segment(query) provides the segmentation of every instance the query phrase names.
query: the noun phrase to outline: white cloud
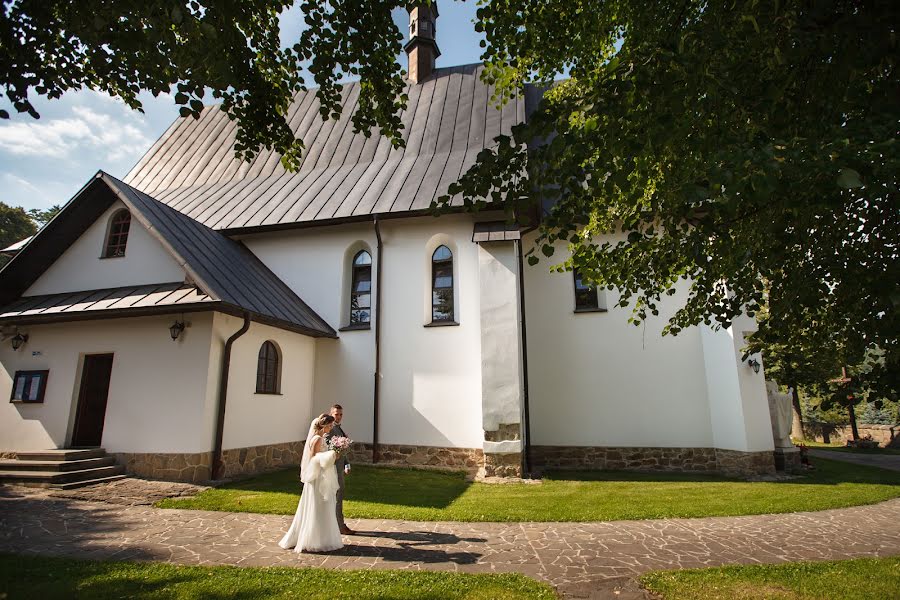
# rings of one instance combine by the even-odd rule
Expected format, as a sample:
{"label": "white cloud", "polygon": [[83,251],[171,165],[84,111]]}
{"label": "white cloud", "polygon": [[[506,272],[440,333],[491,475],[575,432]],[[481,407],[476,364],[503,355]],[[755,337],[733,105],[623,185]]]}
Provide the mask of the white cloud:
{"label": "white cloud", "polygon": [[73,106],[67,116],[29,122],[23,117],[0,124],[0,151],[17,156],[40,157],[61,159],[68,158],[83,158],[86,154],[100,157],[106,160],[115,161],[145,150],[154,140],[147,134],[146,127],[136,115],[121,103],[115,101],[94,107],[79,105]]}

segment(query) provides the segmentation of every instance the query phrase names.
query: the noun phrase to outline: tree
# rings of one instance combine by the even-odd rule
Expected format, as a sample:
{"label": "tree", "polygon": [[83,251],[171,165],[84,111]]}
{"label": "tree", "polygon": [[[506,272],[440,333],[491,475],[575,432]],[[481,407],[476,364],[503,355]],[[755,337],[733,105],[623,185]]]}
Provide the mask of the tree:
{"label": "tree", "polygon": [[[28,96],[34,94],[56,99],[67,91],[88,87],[120,98],[131,108],[141,110],[138,95],[143,89],[157,95],[176,89],[175,99],[183,116],[199,117],[207,91],[237,123],[235,153],[249,160],[263,147],[277,149],[287,167],[297,166],[304,143],[295,137],[285,117],[293,97],[310,79],[319,86],[320,111],[324,119],[340,113],[341,97],[337,83],[344,73],[362,77],[358,112],[352,118],[357,129],[368,132],[374,126],[396,144],[401,143],[399,113],[406,101],[402,71],[395,59],[403,37],[393,24],[390,11],[403,3],[380,0],[304,0],[302,6],[307,27],[293,46],[281,49],[279,14],[293,4],[293,0],[162,0],[154,2],[135,0],[81,0],[74,2],[21,0],[3,2],[0,18],[0,96],[6,95],[17,111],[39,117]],[[0,118],[9,118],[8,112],[0,110]],[[303,67],[312,75],[305,77]]]}
{"label": "tree", "polygon": [[62,208],[60,205],[54,205],[47,210],[35,209],[29,209],[27,213],[29,217],[38,227],[42,227],[54,217]]}
{"label": "tree", "polygon": [[[0,249],[5,248],[21,240],[33,235],[37,232],[37,227],[23,208],[19,207],[11,207],[0,201]],[[0,267],[4,266],[9,260],[9,257],[0,254]]]}
{"label": "tree", "polygon": [[[727,328],[737,315],[768,309],[759,336],[804,351],[803,364],[816,364],[835,349],[806,343],[807,336],[842,340],[845,364],[862,364],[866,350],[880,347],[887,365],[899,366],[900,292],[897,123],[900,119],[897,31],[900,3],[880,0],[680,2],[674,6],[630,0],[552,0],[531,4],[494,0],[479,8],[479,25],[485,32],[488,76],[507,97],[528,81],[549,81],[567,68],[569,78],[552,86],[529,121],[498,141],[452,189],[476,208],[487,199],[503,204],[510,217],[522,218],[536,201],[553,206],[540,225],[536,248],[549,258],[557,241],[569,242],[572,257],[563,264],[597,285],[618,287],[622,306],[632,305],[635,323],[657,312],[657,303],[681,280],[689,280],[690,296],[668,323],[667,334],[698,323]],[[601,237],[610,232],[623,232],[621,242]]]}

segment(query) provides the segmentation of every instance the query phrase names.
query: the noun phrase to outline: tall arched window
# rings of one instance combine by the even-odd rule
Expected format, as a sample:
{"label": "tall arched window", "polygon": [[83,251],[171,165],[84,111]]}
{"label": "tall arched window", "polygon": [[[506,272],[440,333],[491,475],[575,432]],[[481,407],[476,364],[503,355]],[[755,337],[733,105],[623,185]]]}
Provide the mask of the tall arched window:
{"label": "tall arched window", "polygon": [[115,213],[111,218],[104,249],[103,257],[113,257],[124,256],[129,232],[131,219],[130,212],[126,209],[122,209]]}
{"label": "tall arched window", "polygon": [[439,322],[454,321],[455,316],[454,305],[453,280],[453,255],[448,247],[441,245],[434,252],[432,256],[432,322]]}
{"label": "tall arched window", "polygon": [[256,393],[271,394],[276,394],[280,392],[280,357],[277,346],[271,341],[266,341],[262,345],[259,351],[256,389]]}
{"label": "tall arched window", "polygon": [[353,258],[350,297],[350,325],[366,325],[370,323],[371,313],[371,270],[372,261],[371,256],[367,251],[361,250]]}

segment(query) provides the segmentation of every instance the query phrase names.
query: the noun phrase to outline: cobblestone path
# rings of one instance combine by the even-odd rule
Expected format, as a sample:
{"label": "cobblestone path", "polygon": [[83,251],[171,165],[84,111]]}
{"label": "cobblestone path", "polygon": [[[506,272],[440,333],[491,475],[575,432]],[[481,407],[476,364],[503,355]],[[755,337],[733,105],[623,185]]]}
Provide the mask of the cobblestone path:
{"label": "cobblestone path", "polygon": [[302,555],[280,549],[276,543],[291,521],[289,516],[160,509],[138,505],[130,506],[54,497],[46,492],[0,487],[0,551],[68,556],[90,559],[164,561],[185,564],[259,566],[309,566],[335,568],[440,570],[475,573],[516,571],[553,584],[568,598],[601,598],[618,588],[617,599],[644,597],[632,578],[648,570],[699,567],[741,563],[777,563],[786,561],[839,559],[900,554],[900,498],[875,505],[810,513],[733,517],[580,523],[473,523],[349,520],[360,535],[344,537],[345,549],[330,554]]}

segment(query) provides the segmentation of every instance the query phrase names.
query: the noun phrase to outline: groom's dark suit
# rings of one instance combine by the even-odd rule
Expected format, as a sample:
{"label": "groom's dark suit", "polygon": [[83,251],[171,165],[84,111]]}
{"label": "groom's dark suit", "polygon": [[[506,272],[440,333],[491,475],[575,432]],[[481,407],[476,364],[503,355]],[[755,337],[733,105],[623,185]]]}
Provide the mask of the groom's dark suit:
{"label": "groom's dark suit", "polygon": [[[336,460],[335,465],[339,486],[336,496],[336,515],[339,527],[342,530],[346,528],[343,512],[343,500],[345,485],[344,469],[349,463],[345,455]],[[340,425],[334,425],[330,433],[326,435],[326,443],[333,437],[349,437],[342,429]]]}

